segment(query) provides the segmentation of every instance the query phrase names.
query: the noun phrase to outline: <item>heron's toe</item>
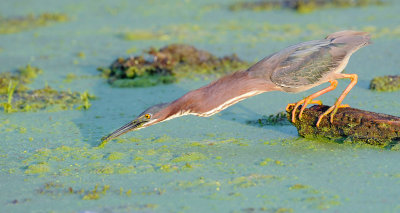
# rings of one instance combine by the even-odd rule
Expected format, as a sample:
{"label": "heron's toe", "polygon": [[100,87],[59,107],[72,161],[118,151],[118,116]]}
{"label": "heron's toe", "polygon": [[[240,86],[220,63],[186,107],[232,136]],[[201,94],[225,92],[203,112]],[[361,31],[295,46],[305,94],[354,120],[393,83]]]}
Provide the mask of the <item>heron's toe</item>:
{"label": "heron's toe", "polygon": [[297,104],[295,103],[290,103],[286,106],[285,110],[288,111],[289,111],[290,106],[291,107],[293,107]]}
{"label": "heron's toe", "polygon": [[302,107],[299,113],[299,119],[303,118],[302,117],[303,112],[308,104],[315,104],[322,105],[322,101],[320,100],[309,100],[311,101],[306,101]]}
{"label": "heron's toe", "polygon": [[323,102],[320,100],[314,100],[311,102],[312,104],[323,105]]}

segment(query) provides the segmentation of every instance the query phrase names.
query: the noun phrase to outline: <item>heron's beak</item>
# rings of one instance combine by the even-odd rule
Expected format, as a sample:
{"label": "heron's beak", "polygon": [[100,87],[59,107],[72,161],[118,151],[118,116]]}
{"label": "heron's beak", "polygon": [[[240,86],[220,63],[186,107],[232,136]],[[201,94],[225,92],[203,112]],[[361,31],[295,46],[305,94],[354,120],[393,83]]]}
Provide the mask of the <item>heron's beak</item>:
{"label": "heron's beak", "polygon": [[101,141],[103,142],[111,140],[120,136],[130,131],[136,130],[142,127],[143,124],[147,122],[140,119],[137,119],[123,126],[107,136],[102,138]]}

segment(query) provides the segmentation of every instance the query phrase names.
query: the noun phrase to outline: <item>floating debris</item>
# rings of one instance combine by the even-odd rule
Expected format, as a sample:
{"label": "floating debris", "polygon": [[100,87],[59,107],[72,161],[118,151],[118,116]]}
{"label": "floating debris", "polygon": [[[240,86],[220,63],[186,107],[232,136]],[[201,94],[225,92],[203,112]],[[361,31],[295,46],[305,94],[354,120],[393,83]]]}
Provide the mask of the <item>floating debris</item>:
{"label": "floating debris", "polygon": [[[316,127],[316,122],[318,119],[319,115],[326,111],[329,107],[324,105],[321,106],[317,105],[310,108],[305,109],[301,120],[297,120],[293,125],[297,128],[299,135],[308,138],[327,138],[341,143],[344,142],[359,142],[382,147],[391,148],[400,142],[400,117],[366,111],[348,107],[339,109],[335,115],[333,123],[329,123],[329,116],[324,117],[319,127]],[[286,112],[289,120],[290,118],[293,107],[289,107],[289,111]]]}
{"label": "floating debris", "polygon": [[279,9],[291,9],[296,11],[300,13],[308,13],[312,12],[317,9],[332,8],[362,7],[373,5],[383,5],[385,1],[381,0],[275,0],[269,1],[263,0],[265,1],[245,2],[238,2],[230,5],[229,9],[233,11],[246,10],[261,11],[265,11]]}
{"label": "floating debris", "polygon": [[255,120],[250,120],[246,122],[247,124],[263,126],[276,125],[290,125],[290,123],[287,119],[286,114],[286,112],[279,112],[279,113],[266,116],[267,115],[262,116],[262,118]]}
{"label": "floating debris", "polygon": [[48,26],[54,23],[60,22],[64,22],[68,21],[68,19],[67,15],[58,13],[44,13],[37,16],[30,14],[26,16],[20,17],[5,18],[0,16],[0,34],[6,34],[17,33],[23,31],[29,30],[40,27]]}
{"label": "floating debris", "polygon": [[391,92],[400,90],[400,75],[396,75],[390,76],[382,76],[373,78],[370,83],[370,88],[371,90],[380,91]]}
{"label": "floating debris", "polygon": [[113,86],[118,87],[143,87],[152,86],[160,84],[167,84],[175,82],[180,79],[186,77],[196,77],[200,75],[209,75],[220,76],[230,72],[242,69],[247,68],[249,64],[239,59],[236,54],[219,58],[206,51],[197,49],[193,46],[182,44],[173,44],[164,47],[158,50],[154,48],[145,51],[145,54],[128,58],[119,58],[108,68],[98,68],[104,77],[108,78],[108,82]]}
{"label": "floating debris", "polygon": [[42,73],[41,69],[29,65],[19,69],[15,73],[7,72],[0,73],[0,105],[6,113],[17,112],[36,111],[45,109],[50,110],[63,110],[72,109],[77,105],[76,109],[89,109],[91,105],[89,100],[93,100],[95,97],[87,92],[79,93],[80,92],[62,91],[57,91],[46,85],[44,88],[40,89],[30,90],[26,85],[32,82],[37,76],[37,75]]}

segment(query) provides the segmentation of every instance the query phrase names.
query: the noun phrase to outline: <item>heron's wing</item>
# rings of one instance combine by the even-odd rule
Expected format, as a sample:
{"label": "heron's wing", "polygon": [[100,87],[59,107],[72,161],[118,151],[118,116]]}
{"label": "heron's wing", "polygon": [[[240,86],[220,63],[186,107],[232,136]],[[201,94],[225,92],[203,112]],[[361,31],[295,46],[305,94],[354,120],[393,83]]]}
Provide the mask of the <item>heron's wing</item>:
{"label": "heron's wing", "polygon": [[283,87],[297,88],[318,83],[321,80],[328,74],[336,69],[346,56],[346,51],[341,51],[340,46],[343,44],[331,43],[330,40],[318,40],[316,41],[306,42],[292,47],[284,59],[279,62],[271,75],[271,80],[276,84]]}

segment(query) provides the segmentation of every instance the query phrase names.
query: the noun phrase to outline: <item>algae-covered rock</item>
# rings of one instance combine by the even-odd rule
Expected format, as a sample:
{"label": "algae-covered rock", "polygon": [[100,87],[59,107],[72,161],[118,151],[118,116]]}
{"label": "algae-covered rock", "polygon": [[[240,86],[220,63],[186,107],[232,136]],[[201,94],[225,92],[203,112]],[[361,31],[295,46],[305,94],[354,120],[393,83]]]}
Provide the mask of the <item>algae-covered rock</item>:
{"label": "algae-covered rock", "polygon": [[52,110],[64,110],[71,109],[77,106],[76,109],[88,109],[90,106],[90,100],[94,99],[94,96],[86,92],[81,93],[68,91],[59,91],[47,86],[41,89],[30,90],[26,85],[30,83],[37,77],[37,75],[42,73],[41,69],[29,65],[14,72],[6,72],[0,73],[0,105],[6,113],[26,111],[36,111],[45,109]]}
{"label": "algae-covered rock", "polygon": [[370,90],[390,92],[400,90],[400,75],[390,75],[386,76],[382,76],[373,78],[370,83]]}
{"label": "algae-covered rock", "polygon": [[172,44],[159,49],[151,48],[141,55],[128,58],[119,58],[111,64],[109,68],[99,68],[103,76],[107,78],[110,84],[117,87],[142,87],[173,83],[182,78],[187,77],[195,77],[201,75],[211,75],[220,76],[229,72],[235,71],[239,69],[247,68],[248,64],[238,58],[235,54],[219,58],[206,51],[197,49],[193,46],[182,44]]}
{"label": "algae-covered rock", "polygon": [[26,16],[5,18],[0,16],[0,34],[8,34],[15,33],[36,28],[50,25],[54,23],[61,22],[66,22],[68,19],[67,15],[63,14],[55,13],[44,13],[37,16],[30,14]]}
{"label": "algae-covered rock", "polygon": [[233,11],[246,10],[261,11],[279,9],[291,9],[296,11],[300,13],[309,13],[314,11],[314,10],[326,8],[336,8],[359,7],[363,7],[371,5],[382,5],[384,4],[383,0],[261,0],[259,1],[237,2],[230,5],[229,9]]}
{"label": "algae-covered rock", "polygon": [[[366,111],[348,107],[344,108],[339,108],[333,119],[333,123],[329,122],[329,116],[325,116],[318,127],[315,126],[319,116],[327,110],[330,106],[318,105],[310,108],[306,108],[303,113],[301,121],[297,119],[295,123],[291,123],[297,128],[299,135],[308,138],[325,138],[340,142],[346,141],[355,142],[361,142],[382,147],[387,147],[389,148],[399,143],[400,143],[400,117]],[[289,107],[287,113],[287,117],[290,121],[293,107]],[[296,116],[298,117],[299,108]]]}

